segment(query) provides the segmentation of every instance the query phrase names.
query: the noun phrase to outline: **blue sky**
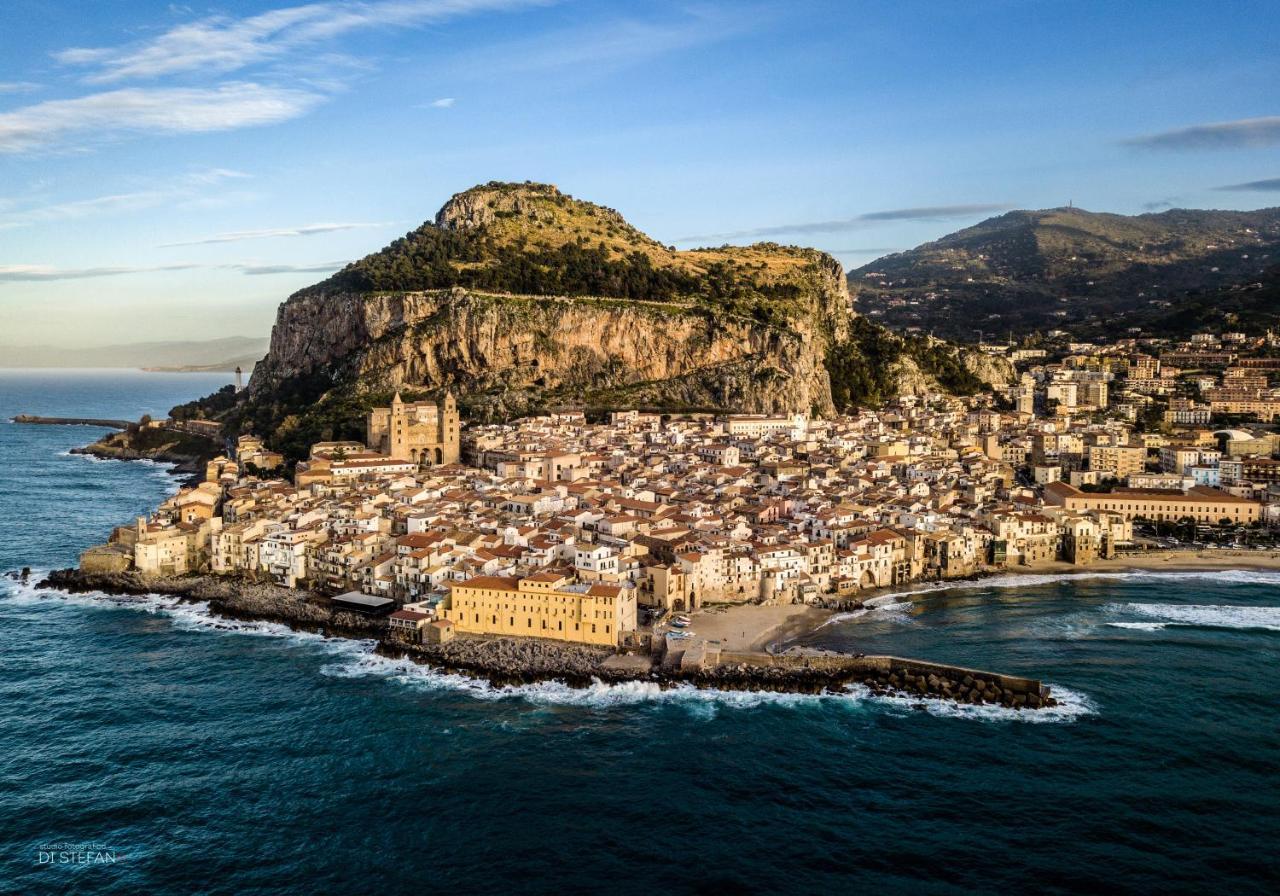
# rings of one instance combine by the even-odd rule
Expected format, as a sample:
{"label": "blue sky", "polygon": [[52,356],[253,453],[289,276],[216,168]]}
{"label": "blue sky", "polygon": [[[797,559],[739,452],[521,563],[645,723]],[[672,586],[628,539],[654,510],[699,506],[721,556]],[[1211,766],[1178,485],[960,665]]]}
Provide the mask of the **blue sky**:
{"label": "blue sky", "polygon": [[369,0],[359,3],[95,3],[5,0],[0,24],[0,341],[76,345],[266,333],[283,297],[427,220],[452,193],[486,180],[539,180],[616,209],[656,238],[685,247],[766,239],[822,247],[850,267],[979,221],[1006,208],[1064,205],[1128,213],[1183,207],[1254,208],[1280,204],[1280,3],[1151,2],[733,2],[637,3],[536,0]]}

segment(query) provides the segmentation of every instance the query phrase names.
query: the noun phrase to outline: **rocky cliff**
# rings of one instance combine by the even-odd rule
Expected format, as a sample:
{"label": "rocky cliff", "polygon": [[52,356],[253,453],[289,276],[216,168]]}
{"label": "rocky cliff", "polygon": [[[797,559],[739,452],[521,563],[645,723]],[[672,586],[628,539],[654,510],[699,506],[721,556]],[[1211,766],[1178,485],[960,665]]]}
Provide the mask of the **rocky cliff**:
{"label": "rocky cliff", "polygon": [[[409,396],[454,388],[465,413],[474,419],[502,419],[543,409],[642,407],[673,410],[834,413],[851,404],[884,398],[831,379],[838,369],[862,369],[873,364],[860,333],[890,338],[880,327],[853,318],[843,271],[833,258],[815,250],[769,244],[681,251],[663,245],[630,226],[616,211],[568,197],[550,185],[494,183],[453,196],[431,222],[289,299],[279,309],[268,354],[255,370],[244,400],[223,419],[264,434],[288,451],[311,439],[358,435],[360,412],[399,389]],[[914,392],[938,383],[927,370],[906,384]],[[879,393],[893,392],[893,383],[879,382]]]}
{"label": "rocky cliff", "polygon": [[636,404],[672,408],[733,408],[751,412],[797,410],[833,412],[829,379],[820,355],[826,337],[807,320],[780,327],[733,315],[716,315],[695,305],[586,298],[493,295],[459,289],[380,294],[316,293],[299,297],[282,307],[273,333],[272,350],[251,386],[256,394],[271,394],[282,382],[338,367],[343,380],[354,380],[376,389],[456,388],[470,401],[470,411],[489,417],[518,413],[535,406]]}

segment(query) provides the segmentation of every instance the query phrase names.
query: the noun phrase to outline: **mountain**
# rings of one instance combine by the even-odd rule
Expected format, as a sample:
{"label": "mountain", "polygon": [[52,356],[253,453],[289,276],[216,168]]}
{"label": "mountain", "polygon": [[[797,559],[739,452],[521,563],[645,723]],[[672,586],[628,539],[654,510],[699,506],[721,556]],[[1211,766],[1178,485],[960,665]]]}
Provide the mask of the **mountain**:
{"label": "mountain", "polygon": [[1178,209],[1134,216],[1088,212],[1074,207],[1035,211],[1012,211],[905,252],[886,256],[849,273],[859,310],[892,327],[914,328],[955,339],[974,340],[980,328],[988,336],[1020,335],[1057,328],[1085,337],[1152,324],[1177,312],[1190,298],[1255,283],[1280,261],[1280,207],[1247,212]]}
{"label": "mountain", "polygon": [[363,413],[401,391],[406,399],[455,389],[462,411],[473,420],[500,420],[543,410],[584,407],[590,414],[627,406],[676,411],[807,412],[828,413],[902,392],[941,387],[972,391],[1010,373],[982,356],[922,338],[903,339],[852,314],[843,269],[833,258],[815,250],[766,244],[678,252],[635,229],[614,210],[574,199],[551,185],[490,183],[457,194],[426,224],[314,286],[301,290],[280,305],[268,352],[242,396],[224,395],[175,410],[182,414],[218,414],[232,430],[253,430],[295,458],[318,439],[363,437]]}
{"label": "mountain", "polygon": [[267,338],[235,336],[203,341],[181,341],[147,342],[72,349],[47,346],[10,346],[0,348],[0,366],[12,368],[70,368],[74,367],[139,368],[182,370],[231,371],[238,365],[248,371],[267,348]]}

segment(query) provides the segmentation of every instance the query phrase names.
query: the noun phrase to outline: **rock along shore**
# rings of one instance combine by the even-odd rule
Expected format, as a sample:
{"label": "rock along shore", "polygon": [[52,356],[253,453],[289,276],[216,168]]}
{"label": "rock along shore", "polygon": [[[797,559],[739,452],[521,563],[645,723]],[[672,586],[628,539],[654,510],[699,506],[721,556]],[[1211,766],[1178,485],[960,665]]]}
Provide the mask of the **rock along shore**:
{"label": "rock along shore", "polygon": [[497,687],[556,680],[577,688],[599,682],[650,681],[665,687],[687,684],[704,688],[817,694],[842,692],[852,685],[863,685],[873,693],[939,698],[961,703],[986,704],[1032,710],[1057,704],[1038,681],[896,657],[790,652],[779,655],[756,653],[726,653],[715,665],[684,668],[678,663],[658,663],[659,657],[629,657],[622,663],[612,650],[529,639],[461,637],[440,645],[410,643],[389,634],[387,620],[336,610],[324,595],[231,577],[201,575],[158,577],[129,573],[91,573],[68,569],[53,571],[37,586],[74,593],[97,592],[119,595],[162,594],[193,602],[207,602],[213,612],[232,619],[269,621],[328,636],[377,640],[375,652],[486,680]]}

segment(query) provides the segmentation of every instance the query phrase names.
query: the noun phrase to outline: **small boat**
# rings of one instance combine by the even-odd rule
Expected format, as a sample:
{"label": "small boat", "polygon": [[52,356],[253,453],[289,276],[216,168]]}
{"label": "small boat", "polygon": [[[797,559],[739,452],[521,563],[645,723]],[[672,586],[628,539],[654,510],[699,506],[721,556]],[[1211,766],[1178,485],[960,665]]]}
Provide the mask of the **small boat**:
{"label": "small boat", "polygon": [[673,623],[678,623],[682,624],[687,625],[691,623],[690,617],[683,615],[678,615],[673,618]]}
{"label": "small boat", "polygon": [[680,628],[686,627],[691,624],[689,620],[675,619],[671,621],[671,625]]}
{"label": "small boat", "polygon": [[693,637],[693,633],[685,631],[674,631],[666,633],[669,639],[674,639],[679,640],[688,639]]}

